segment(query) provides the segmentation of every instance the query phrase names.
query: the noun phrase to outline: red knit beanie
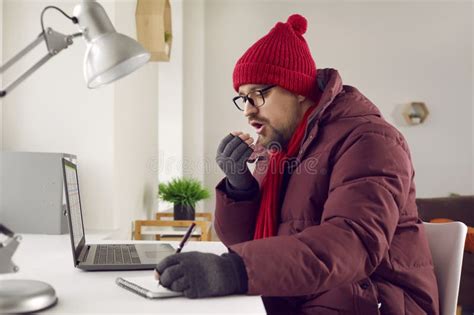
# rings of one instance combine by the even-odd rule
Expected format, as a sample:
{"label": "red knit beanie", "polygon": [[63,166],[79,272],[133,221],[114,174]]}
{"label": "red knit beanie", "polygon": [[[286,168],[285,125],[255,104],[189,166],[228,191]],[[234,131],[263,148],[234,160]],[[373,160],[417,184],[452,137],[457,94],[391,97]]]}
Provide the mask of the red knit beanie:
{"label": "red knit beanie", "polygon": [[294,14],[289,17],[286,23],[279,22],[271,29],[269,33],[252,45],[237,62],[233,74],[233,86],[237,93],[240,86],[246,84],[275,84],[295,94],[302,95],[314,100],[315,96],[314,94],[317,89],[316,78],[316,66],[308,46],[303,36],[307,28],[307,21],[302,15]]}

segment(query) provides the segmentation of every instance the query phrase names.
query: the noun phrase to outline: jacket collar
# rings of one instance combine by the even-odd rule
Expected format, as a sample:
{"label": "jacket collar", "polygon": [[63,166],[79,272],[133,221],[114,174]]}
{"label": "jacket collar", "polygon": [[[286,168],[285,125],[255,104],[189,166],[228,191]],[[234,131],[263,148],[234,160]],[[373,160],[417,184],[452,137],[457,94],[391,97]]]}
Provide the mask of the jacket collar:
{"label": "jacket collar", "polygon": [[[344,117],[344,118],[362,116],[373,115],[382,116],[378,108],[361,93],[356,88],[347,85],[343,85],[341,77],[337,70],[329,68],[318,70],[317,75],[318,88],[323,92],[318,107],[320,107],[320,111],[316,111],[308,118],[308,127],[310,127],[315,120],[324,122],[325,123]],[[335,101],[337,97],[342,97],[344,94],[348,97],[345,99],[351,101]]]}
{"label": "jacket collar", "polygon": [[[304,143],[310,132],[313,139],[319,125],[325,124],[343,117],[353,117],[371,115],[382,116],[377,107],[373,104],[354,87],[343,85],[342,79],[337,70],[331,68],[317,69],[317,87],[322,93],[318,107],[313,113],[309,116],[304,138],[302,143]],[[249,160],[255,160],[268,154],[266,148],[259,144],[255,149]],[[350,102],[336,102],[336,98],[341,96],[347,93],[351,93]]]}

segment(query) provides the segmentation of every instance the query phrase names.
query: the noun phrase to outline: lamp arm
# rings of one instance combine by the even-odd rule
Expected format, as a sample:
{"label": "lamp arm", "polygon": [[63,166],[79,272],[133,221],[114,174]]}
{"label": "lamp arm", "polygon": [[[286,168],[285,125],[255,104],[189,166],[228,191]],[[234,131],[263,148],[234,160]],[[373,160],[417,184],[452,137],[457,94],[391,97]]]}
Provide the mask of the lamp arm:
{"label": "lamp arm", "polygon": [[4,241],[0,241],[0,274],[7,273],[18,272],[19,268],[13,263],[11,259],[17,248],[21,239],[21,237],[15,234],[10,230],[6,227],[0,223],[0,235],[4,235],[8,238]]}
{"label": "lamp arm", "polygon": [[38,69],[50,59],[69,46],[73,44],[73,38],[80,36],[82,36],[82,33],[77,33],[70,35],[65,35],[57,32],[50,28],[47,28],[45,32],[40,33],[36,39],[8,61],[4,65],[0,66],[0,74],[4,72],[39,44],[43,41],[46,41],[46,45],[49,52],[15,80],[9,84],[6,88],[0,91],[0,98],[4,97],[12,90]]}

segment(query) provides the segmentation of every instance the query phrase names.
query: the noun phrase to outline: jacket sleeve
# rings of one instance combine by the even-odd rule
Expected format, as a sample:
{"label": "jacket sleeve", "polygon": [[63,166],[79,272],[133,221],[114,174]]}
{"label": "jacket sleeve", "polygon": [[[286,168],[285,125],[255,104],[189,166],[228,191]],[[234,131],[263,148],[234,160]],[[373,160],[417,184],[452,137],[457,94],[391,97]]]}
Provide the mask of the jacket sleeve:
{"label": "jacket sleeve", "polygon": [[246,266],[249,282],[249,294],[258,294],[270,296],[291,296],[313,294],[325,291],[344,283],[351,283],[365,278],[373,272],[387,252],[395,231],[399,218],[399,213],[407,199],[412,176],[412,167],[408,149],[400,138],[389,137],[383,132],[365,132],[349,136],[335,156],[331,173],[328,197],[324,205],[322,220],[320,225],[310,227],[297,234],[286,236],[279,236],[232,245],[231,249],[242,257]]}
{"label": "jacket sleeve", "polygon": [[[216,186],[216,204],[214,226],[216,233],[221,241],[228,247],[234,244],[251,240],[253,237],[257,215],[260,203],[260,196],[259,187],[254,188],[252,193],[247,194],[247,192],[228,191],[230,187],[226,182],[226,177]],[[252,197],[247,198],[248,194]]]}

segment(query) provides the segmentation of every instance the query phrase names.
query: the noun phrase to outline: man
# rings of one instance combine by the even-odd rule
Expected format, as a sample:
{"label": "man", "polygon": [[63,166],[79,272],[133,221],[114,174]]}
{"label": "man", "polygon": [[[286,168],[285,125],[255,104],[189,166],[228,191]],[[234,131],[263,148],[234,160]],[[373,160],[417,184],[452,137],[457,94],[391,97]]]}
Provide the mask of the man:
{"label": "man", "polygon": [[[230,253],[221,256],[192,252],[170,256],[157,266],[160,282],[171,290],[182,291],[190,298],[244,293],[262,295],[268,314],[439,314],[438,291],[428,244],[415,202],[414,171],[408,146],[403,136],[383,118],[379,110],[354,87],[343,85],[338,72],[333,69],[317,70],[303,35],[307,27],[306,19],[299,15],[291,15],[286,23],[277,23],[271,31],[249,48],[236,64],[233,76],[234,89],[240,94],[233,101],[257,132],[258,138],[254,148],[252,138],[247,134],[238,131],[227,135],[219,145],[216,159],[226,176],[216,187],[215,229],[222,242],[229,247]],[[254,175],[250,173],[246,162],[257,160]]]}

